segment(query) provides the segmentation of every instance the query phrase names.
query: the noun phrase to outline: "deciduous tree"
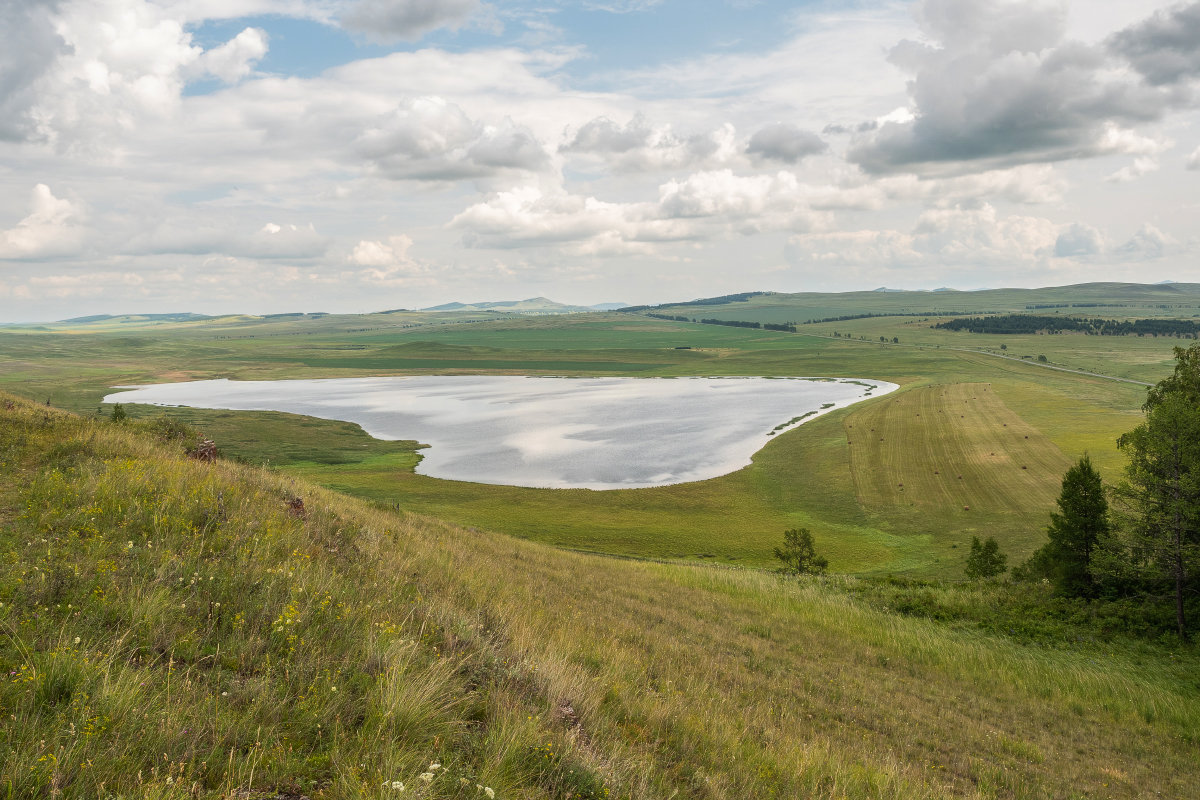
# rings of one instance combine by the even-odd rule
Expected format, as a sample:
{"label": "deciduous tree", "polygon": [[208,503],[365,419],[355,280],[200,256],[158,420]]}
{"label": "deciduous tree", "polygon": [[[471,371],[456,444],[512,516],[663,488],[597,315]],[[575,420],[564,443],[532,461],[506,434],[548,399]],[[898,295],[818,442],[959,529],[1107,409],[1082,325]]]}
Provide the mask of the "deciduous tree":
{"label": "deciduous tree", "polygon": [[811,574],[820,574],[826,571],[828,564],[827,559],[816,554],[813,536],[807,528],[786,530],[784,536],[785,542],[783,547],[775,547],[774,554],[783,564],[779,571],[792,575]]}
{"label": "deciduous tree", "polygon": [[1007,570],[1007,556],[1001,552],[998,543],[993,537],[988,537],[982,544],[978,537],[973,537],[970,552],[967,559],[965,570],[966,576],[970,579],[990,578],[1001,574]]}

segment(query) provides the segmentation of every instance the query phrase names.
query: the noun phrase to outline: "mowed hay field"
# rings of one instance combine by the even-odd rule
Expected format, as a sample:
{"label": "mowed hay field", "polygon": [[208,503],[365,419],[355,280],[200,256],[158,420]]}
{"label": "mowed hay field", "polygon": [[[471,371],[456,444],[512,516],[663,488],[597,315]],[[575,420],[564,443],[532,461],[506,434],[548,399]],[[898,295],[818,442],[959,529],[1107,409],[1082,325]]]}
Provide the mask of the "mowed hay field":
{"label": "mowed hay field", "polygon": [[1053,503],[1059,481],[1071,462],[1044,434],[1010,410],[988,384],[971,383],[917,388],[860,408],[845,418],[853,478],[859,501],[871,508],[913,507],[927,512],[960,509],[965,513],[997,512],[1038,515],[1039,522]]}

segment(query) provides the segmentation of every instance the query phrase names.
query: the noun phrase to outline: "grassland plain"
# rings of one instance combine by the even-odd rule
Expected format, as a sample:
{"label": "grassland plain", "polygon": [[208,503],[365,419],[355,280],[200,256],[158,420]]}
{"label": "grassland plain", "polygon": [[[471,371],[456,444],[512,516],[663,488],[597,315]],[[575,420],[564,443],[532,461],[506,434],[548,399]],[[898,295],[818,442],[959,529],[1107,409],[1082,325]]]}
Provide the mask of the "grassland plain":
{"label": "grassland plain", "polygon": [[[127,329],[111,321],[50,331],[0,331],[0,383],[29,397],[92,414],[111,384],[219,377],[250,379],[452,373],[678,376],[683,375],[840,375],[894,380],[907,392],[962,383],[988,384],[1011,426],[1024,425],[1045,456],[1028,464],[1026,481],[1048,487],[1036,492],[1008,491],[1004,503],[960,503],[938,515],[897,496],[866,498],[860,491],[873,453],[853,457],[852,419],[883,400],[819,418],[777,437],[746,469],[714,480],[657,489],[604,492],[520,489],[435,480],[411,472],[420,455],[415,443],[378,443],[346,424],[278,415],[169,409],[168,413],[204,428],[227,453],[408,511],[578,549],[664,559],[697,559],[764,566],[784,528],[808,526],[836,571],[958,577],[971,535],[995,534],[1015,562],[1038,545],[1063,464],[1087,451],[1110,479],[1124,464],[1114,440],[1138,422],[1144,386],[1049,370],[1026,361],[1001,358],[999,346],[965,347],[962,333],[931,329],[936,320],[911,317],[870,318],[838,323],[838,339],[826,325],[808,326],[816,336],[665,321],[623,313],[492,319],[385,314],[265,320],[231,318]],[[1032,337],[1052,362],[1151,381],[1170,373],[1174,339],[1061,336]],[[966,463],[974,440],[947,438],[916,416],[888,421],[889,439],[904,453],[934,453]],[[1002,436],[1006,422],[989,408],[966,406],[959,420],[979,436]],[[1147,295],[1089,292],[1089,303],[1105,297],[1121,313],[1162,304],[1161,287]],[[1020,462],[1028,440],[999,438],[996,458]],[[984,471],[963,472],[965,497],[987,491]],[[899,302],[892,293],[864,293],[873,302]],[[131,409],[138,418],[158,414],[156,408]],[[923,473],[908,456],[901,472]],[[824,296],[847,312],[845,296]]]}
{"label": "grassland plain", "polygon": [[[0,660],[0,707],[10,723],[0,727],[1,790],[14,797],[149,797],[480,798],[485,785],[499,798],[1087,798],[1194,797],[1200,790],[1200,696],[1195,649],[1064,634],[1053,647],[887,612],[863,600],[852,578],[793,580],[751,570],[604,559],[380,509],[284,476],[229,462],[203,463],[181,457],[180,441],[153,441],[137,427],[87,420],[0,396]],[[287,512],[296,497],[304,499],[304,515]]]}

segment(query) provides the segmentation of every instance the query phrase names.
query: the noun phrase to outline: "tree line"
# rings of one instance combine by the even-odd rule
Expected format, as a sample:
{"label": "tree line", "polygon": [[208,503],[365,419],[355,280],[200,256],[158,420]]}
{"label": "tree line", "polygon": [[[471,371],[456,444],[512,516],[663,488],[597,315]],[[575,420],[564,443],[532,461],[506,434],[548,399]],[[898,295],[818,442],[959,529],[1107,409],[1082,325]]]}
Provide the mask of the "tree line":
{"label": "tree line", "polygon": [[1106,487],[1086,454],[1067,471],[1048,530],[1048,542],[1014,572],[1014,579],[1050,581],[1057,595],[1102,601],[1135,598],[1151,601],[1167,601],[1172,609],[1177,636],[1185,640],[1200,601],[1200,343],[1196,343],[1187,348],[1175,348],[1176,363],[1174,373],[1148,390],[1142,423],[1118,439],[1118,446],[1129,458],[1123,477],[1115,486]]}
{"label": "tree line", "polygon": [[745,328],[794,333],[798,332],[794,324],[782,323],[762,323],[755,321],[747,321],[727,320],[712,318],[698,319],[680,315],[671,315],[655,313],[645,313],[649,317],[658,319]]}
{"label": "tree line", "polygon": [[[1187,640],[1196,614],[1200,612],[1200,342],[1186,349],[1177,347],[1174,373],[1148,390],[1143,422],[1117,440],[1129,460],[1118,484],[1107,487],[1086,453],[1064,474],[1056,512],[1051,514],[1046,543],[1011,573],[1014,581],[1046,581],[1056,597],[1117,607],[1123,604],[1149,608],[1152,614],[1163,614],[1153,627],[1166,626],[1168,619],[1180,639]],[[792,575],[822,574],[829,562],[817,553],[812,532],[802,528],[784,532],[784,546],[775,548],[774,556],[782,562],[781,572]],[[1007,558],[994,538],[973,538],[965,564],[965,576],[972,580],[993,578],[1007,571]]]}
{"label": "tree line", "polygon": [[1096,318],[1084,318],[1014,314],[998,316],[959,318],[934,325],[936,329],[963,330],[973,333],[1002,334],[1024,334],[1072,332],[1081,332],[1088,335],[1121,336],[1125,335],[1186,336],[1193,338],[1200,332],[1200,320],[1166,319],[1151,319],[1119,320]]}

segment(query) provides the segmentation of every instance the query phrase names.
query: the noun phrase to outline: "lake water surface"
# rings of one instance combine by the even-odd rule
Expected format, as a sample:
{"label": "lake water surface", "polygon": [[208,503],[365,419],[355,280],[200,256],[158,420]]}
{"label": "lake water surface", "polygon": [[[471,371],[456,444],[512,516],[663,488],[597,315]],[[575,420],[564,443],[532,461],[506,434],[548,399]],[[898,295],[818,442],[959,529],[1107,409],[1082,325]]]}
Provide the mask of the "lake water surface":
{"label": "lake water surface", "polygon": [[233,410],[269,410],[354,422],[374,437],[385,440],[414,439],[430,445],[416,471],[437,478],[532,487],[609,489],[650,487],[706,479],[726,474],[749,464],[752,455],[770,441],[774,428],[896,390],[896,384],[866,379],[760,378],[563,378],[507,376],[416,376],[278,381],[202,381],[135,387],[106,397],[104,401]]}

